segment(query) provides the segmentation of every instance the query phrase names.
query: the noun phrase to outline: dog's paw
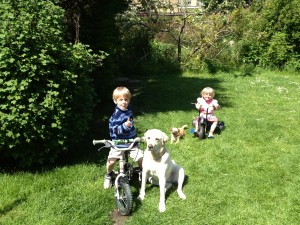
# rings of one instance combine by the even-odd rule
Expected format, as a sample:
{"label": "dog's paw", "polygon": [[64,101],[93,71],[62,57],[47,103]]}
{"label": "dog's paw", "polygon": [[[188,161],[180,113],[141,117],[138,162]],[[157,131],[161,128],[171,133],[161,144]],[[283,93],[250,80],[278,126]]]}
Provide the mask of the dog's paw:
{"label": "dog's paw", "polygon": [[145,192],[144,194],[140,193],[140,195],[138,197],[139,200],[143,201],[145,197]]}
{"label": "dog's paw", "polygon": [[159,206],[159,212],[162,212],[160,213],[165,212],[166,208],[165,203],[160,203]]}
{"label": "dog's paw", "polygon": [[181,191],[178,191],[178,194],[181,199],[185,200],[186,199],[186,195]]}

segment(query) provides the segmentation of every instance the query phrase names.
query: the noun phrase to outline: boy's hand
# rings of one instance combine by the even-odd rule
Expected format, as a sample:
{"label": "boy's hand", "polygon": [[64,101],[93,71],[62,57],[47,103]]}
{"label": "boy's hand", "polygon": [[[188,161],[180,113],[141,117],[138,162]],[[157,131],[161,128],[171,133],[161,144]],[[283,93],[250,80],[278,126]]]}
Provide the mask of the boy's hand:
{"label": "boy's hand", "polygon": [[131,127],[132,123],[130,117],[129,116],[127,120],[124,124],[126,125],[124,126]]}

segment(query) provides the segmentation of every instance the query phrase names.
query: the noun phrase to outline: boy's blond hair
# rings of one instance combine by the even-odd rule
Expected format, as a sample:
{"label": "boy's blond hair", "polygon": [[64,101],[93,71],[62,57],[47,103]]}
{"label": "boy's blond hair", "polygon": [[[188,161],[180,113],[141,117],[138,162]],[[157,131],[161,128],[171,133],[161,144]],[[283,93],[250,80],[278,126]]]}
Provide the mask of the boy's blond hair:
{"label": "boy's blond hair", "polygon": [[210,87],[205,87],[200,93],[201,96],[203,96],[203,94],[207,94],[206,93],[211,95],[213,98],[215,95],[215,94],[214,90]]}
{"label": "boy's blond hair", "polygon": [[112,98],[115,102],[120,96],[124,96],[127,97],[130,101],[131,97],[131,94],[128,88],[121,86],[122,87],[117,87],[113,92]]}

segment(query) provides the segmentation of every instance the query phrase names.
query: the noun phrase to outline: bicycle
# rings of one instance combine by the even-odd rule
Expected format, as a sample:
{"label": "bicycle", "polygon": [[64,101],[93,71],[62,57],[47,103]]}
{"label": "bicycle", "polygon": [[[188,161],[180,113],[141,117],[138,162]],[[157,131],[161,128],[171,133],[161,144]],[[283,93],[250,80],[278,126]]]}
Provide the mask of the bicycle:
{"label": "bicycle", "polygon": [[[133,200],[132,193],[129,181],[131,180],[133,174],[138,173],[141,177],[141,171],[139,167],[134,167],[128,160],[128,154],[130,150],[134,147],[136,143],[143,142],[146,140],[138,137],[134,139],[112,140],[114,141],[108,140],[93,140],[93,145],[100,144],[104,144],[104,146],[99,149],[99,151],[103,148],[113,148],[117,150],[122,151],[122,153],[119,159],[119,164],[116,178],[115,176],[112,177],[112,182],[114,186],[114,194],[116,206],[120,215],[126,216],[130,214],[132,210],[133,204]],[[117,147],[118,144],[130,144],[128,147],[120,148]]]}

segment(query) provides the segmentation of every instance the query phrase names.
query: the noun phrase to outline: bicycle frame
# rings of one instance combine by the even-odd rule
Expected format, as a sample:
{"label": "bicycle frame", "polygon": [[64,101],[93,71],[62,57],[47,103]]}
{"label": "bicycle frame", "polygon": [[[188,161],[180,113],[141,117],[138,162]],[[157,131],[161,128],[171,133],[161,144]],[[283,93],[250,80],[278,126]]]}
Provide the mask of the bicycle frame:
{"label": "bicycle frame", "polygon": [[[103,148],[113,148],[117,150],[122,152],[119,158],[119,173],[116,177],[114,182],[115,188],[115,195],[116,205],[120,214],[123,215],[129,215],[131,211],[132,207],[132,193],[130,187],[129,181],[134,168],[132,165],[128,163],[128,156],[126,152],[132,149],[136,143],[140,142],[144,142],[146,140],[143,138],[134,138],[136,139],[120,140],[116,140],[112,141],[108,140],[93,140],[93,144],[104,144],[104,146],[100,148],[100,150]],[[121,148],[116,146],[119,144],[128,144],[131,143],[128,147]],[[126,170],[125,165],[129,165]],[[124,178],[124,180],[121,179]]]}
{"label": "bicycle frame", "polygon": [[[125,151],[129,151],[133,148],[136,143],[145,141],[145,138],[142,138],[138,137],[134,139],[130,139],[114,140],[115,141],[107,140],[93,140],[93,143],[94,145],[99,144],[104,144],[105,146],[101,147],[109,148],[111,147],[117,150],[122,152],[121,156],[119,158],[119,173],[116,178],[115,181],[115,185],[118,189],[119,181],[120,177],[126,177],[125,170],[125,165],[127,161],[126,157],[125,156]],[[127,143],[132,143],[126,148],[119,148],[115,145],[120,144],[129,144]]]}
{"label": "bicycle frame", "polygon": [[[119,173],[115,179],[115,180],[114,184],[118,191],[119,183],[119,179],[122,177],[126,177],[125,170],[125,165],[127,162],[127,160],[125,156],[123,155],[125,155],[125,151],[129,151],[130,150],[125,150],[124,152],[123,150],[121,157],[119,159]],[[117,193],[117,198],[119,195],[119,193]]]}

